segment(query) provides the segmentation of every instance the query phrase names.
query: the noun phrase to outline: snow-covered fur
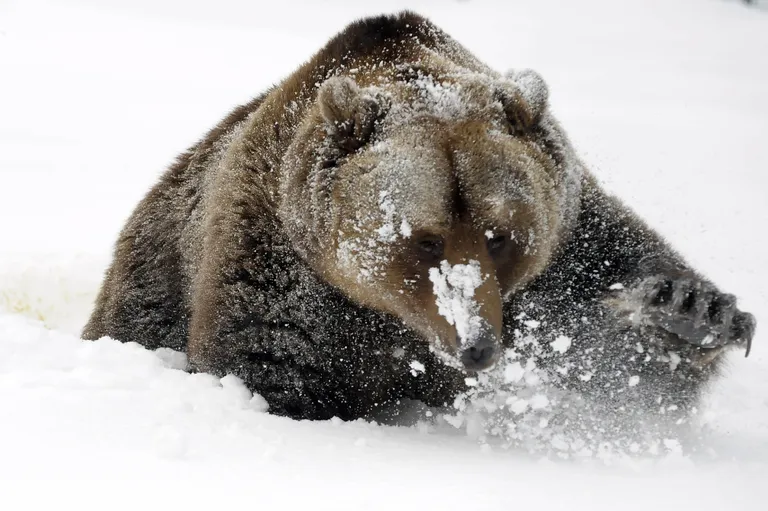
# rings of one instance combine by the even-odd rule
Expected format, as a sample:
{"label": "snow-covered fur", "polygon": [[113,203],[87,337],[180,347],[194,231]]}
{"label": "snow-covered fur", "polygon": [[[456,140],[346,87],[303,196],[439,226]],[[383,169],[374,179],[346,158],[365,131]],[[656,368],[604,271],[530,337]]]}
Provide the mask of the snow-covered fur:
{"label": "snow-covered fur", "polygon": [[[558,387],[591,396],[616,408],[653,409],[661,396],[685,410],[714,372],[721,348],[750,342],[755,320],[693,271],[654,233],[617,200],[606,196],[576,157],[567,138],[547,108],[547,86],[531,71],[495,73],[422,17],[405,14],[367,19],[349,26],[285,81],[231,114],[195,146],[181,156],[137,208],[118,239],[114,259],[83,337],[91,340],[105,335],[147,346],[186,350],[193,368],[218,374],[235,373],[266,399],[272,412],[299,418],[362,417],[407,397],[440,407],[465,389],[465,369],[481,369],[499,359],[502,345],[551,367]],[[567,335],[570,345],[555,357],[536,348],[522,325],[534,325],[542,344]]]}

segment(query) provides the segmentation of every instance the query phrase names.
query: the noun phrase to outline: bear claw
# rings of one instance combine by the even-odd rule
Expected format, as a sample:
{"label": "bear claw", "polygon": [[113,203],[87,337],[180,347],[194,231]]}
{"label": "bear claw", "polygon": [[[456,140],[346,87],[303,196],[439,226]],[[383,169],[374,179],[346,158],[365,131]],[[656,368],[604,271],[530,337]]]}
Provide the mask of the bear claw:
{"label": "bear claw", "polygon": [[740,311],[736,306],[736,298],[732,295],[719,292],[716,287],[695,277],[672,278],[664,275],[648,278],[640,284],[643,317],[645,321],[674,335],[681,340],[691,345],[706,349],[716,348],[731,345],[745,345],[747,357],[750,351],[756,324],[754,316],[748,313]]}

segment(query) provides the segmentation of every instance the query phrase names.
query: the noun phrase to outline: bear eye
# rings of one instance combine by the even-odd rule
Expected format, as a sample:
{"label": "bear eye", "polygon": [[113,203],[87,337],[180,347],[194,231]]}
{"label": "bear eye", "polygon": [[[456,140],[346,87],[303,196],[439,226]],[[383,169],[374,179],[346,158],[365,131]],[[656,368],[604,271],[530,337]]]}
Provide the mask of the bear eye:
{"label": "bear eye", "polygon": [[496,257],[502,254],[507,244],[507,237],[503,235],[497,235],[487,240],[487,244],[488,250],[492,257]]}
{"label": "bear eye", "polygon": [[425,236],[417,241],[417,247],[421,258],[425,260],[431,261],[439,259],[443,257],[444,249],[444,243],[442,239],[436,236]]}

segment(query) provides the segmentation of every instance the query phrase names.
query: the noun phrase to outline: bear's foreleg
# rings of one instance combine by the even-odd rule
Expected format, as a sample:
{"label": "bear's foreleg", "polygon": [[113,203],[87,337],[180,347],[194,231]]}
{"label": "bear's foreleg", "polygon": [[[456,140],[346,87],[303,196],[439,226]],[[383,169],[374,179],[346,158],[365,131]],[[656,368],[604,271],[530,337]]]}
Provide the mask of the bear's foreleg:
{"label": "bear's foreleg", "polygon": [[719,290],[709,281],[695,272],[661,237],[638,218],[620,201],[608,195],[589,177],[584,184],[580,213],[567,243],[545,273],[517,297],[505,313],[510,325],[519,325],[517,318],[522,312],[542,323],[534,334],[549,343],[561,334],[573,338],[568,352],[545,354],[542,362],[553,370],[565,388],[614,410],[631,413],[673,408],[682,412],[695,406],[702,391],[717,373],[727,349],[750,347],[755,328],[754,317],[738,309],[734,297]]}

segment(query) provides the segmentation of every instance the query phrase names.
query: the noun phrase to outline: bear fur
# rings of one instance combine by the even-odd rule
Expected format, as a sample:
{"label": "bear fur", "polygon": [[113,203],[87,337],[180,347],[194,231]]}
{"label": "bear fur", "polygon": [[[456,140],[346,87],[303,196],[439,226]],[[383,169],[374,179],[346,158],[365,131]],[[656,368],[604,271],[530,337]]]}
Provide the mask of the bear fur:
{"label": "bear fur", "polygon": [[[362,20],[350,25],[286,80],[231,113],[197,144],[181,155],[138,206],[122,231],[83,339],[106,336],[152,348],[166,347],[187,352],[192,369],[222,375],[232,372],[267,400],[272,413],[306,419],[365,417],[407,398],[442,407],[465,389],[466,375],[494,363],[505,346],[552,367],[555,386],[596,399],[615,409],[652,410],[663,400],[688,411],[717,370],[727,347],[749,347],[755,327],[754,317],[737,309],[735,299],[692,270],[671,247],[618,200],[606,194],[576,156],[570,142],[547,108],[547,86],[530,70],[499,75],[424,18],[407,12]],[[463,297],[471,302],[467,322],[436,300],[439,281],[449,291],[464,285],[448,276],[454,270],[479,278]],[[521,331],[533,321],[542,344],[564,334],[573,340],[570,349],[555,357],[522,342]],[[641,375],[641,385],[627,384],[631,375]]]}

